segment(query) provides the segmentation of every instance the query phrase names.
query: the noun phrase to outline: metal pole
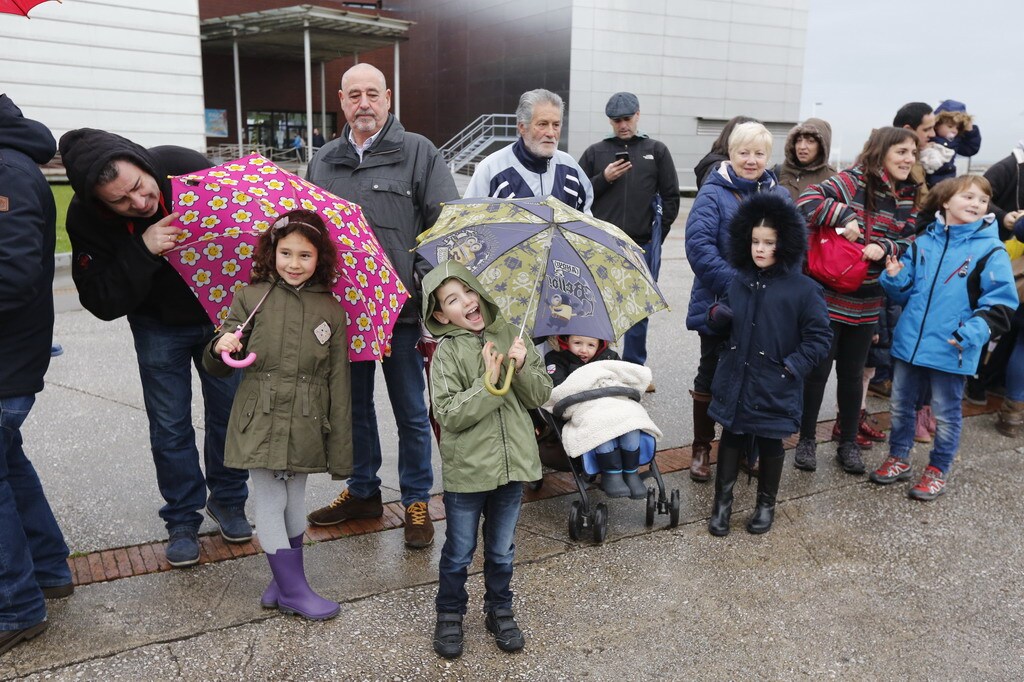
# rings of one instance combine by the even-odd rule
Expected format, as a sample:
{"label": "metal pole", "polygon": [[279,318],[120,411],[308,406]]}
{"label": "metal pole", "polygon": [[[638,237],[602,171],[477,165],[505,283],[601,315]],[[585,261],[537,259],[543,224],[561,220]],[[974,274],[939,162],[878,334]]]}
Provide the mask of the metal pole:
{"label": "metal pole", "polygon": [[393,94],[393,108],[395,117],[400,119],[400,103],[399,96],[400,90],[399,43],[397,40],[394,44],[394,71]]}
{"label": "metal pole", "polygon": [[306,140],[306,147],[310,146],[312,142],[313,112],[312,103],[312,85],[311,62],[311,52],[309,28],[308,20],[304,24],[304,53],[305,85],[307,122],[306,127],[307,131]]}
{"label": "metal pole", "polygon": [[237,35],[236,33],[233,42],[233,52],[234,70],[235,92],[236,120],[238,147],[238,157],[244,156],[243,148],[244,144],[243,122],[241,101],[240,82],[240,76],[239,53],[238,46]]}
{"label": "metal pole", "polygon": [[325,62],[321,61],[320,66],[321,94],[321,127],[320,125],[321,134],[325,136],[326,140],[327,128],[327,124],[326,89]]}

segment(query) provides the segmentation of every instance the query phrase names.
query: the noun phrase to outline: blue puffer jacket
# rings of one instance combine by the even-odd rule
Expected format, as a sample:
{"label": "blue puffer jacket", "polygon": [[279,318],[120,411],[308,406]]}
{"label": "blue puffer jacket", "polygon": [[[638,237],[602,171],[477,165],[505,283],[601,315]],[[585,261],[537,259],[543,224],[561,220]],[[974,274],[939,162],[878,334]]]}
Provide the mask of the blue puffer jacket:
{"label": "blue puffer jacket", "polygon": [[[822,286],[802,273],[806,238],[803,218],[785,191],[784,197],[761,193],[742,202],[728,230],[732,236],[728,259],[737,271],[725,297],[709,311],[708,324],[715,334],[729,333],[729,341],[723,348],[714,377],[708,414],[732,433],[755,435],[770,438],[783,438],[798,430],[803,407],[803,380],[827,356],[832,336]],[[765,219],[777,228],[776,264],[763,269],[756,267],[751,255],[751,235],[753,226]]]}
{"label": "blue puffer jacket", "polygon": [[[894,333],[892,356],[911,364],[961,375],[974,375],[982,351],[989,339],[1007,332],[1018,301],[1009,258],[999,239],[992,215],[970,224],[946,226],[941,219],[933,223],[916,240],[900,259],[904,267],[894,278],[884,271],[879,281],[893,302],[903,305],[904,309]],[[962,351],[948,342],[955,338]]]}
{"label": "blue puffer jacket", "polygon": [[779,185],[771,171],[766,170],[756,182],[738,177],[728,162],[722,162],[706,179],[697,196],[687,219],[685,231],[685,246],[687,259],[695,276],[691,291],[686,323],[687,328],[703,334],[712,334],[706,323],[706,314],[711,305],[725,294],[735,274],[735,269],[726,259],[729,238],[728,226],[735,213],[741,199],[758,192],[773,192],[789,200],[789,192]]}

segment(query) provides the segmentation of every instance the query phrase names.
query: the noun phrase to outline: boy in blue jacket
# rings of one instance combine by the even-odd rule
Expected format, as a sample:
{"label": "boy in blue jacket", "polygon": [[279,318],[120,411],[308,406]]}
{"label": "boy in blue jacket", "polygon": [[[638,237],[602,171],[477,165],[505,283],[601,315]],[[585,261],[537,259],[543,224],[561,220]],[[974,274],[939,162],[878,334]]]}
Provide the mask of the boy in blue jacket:
{"label": "boy in blue jacket", "polygon": [[937,429],[928,464],[919,482],[908,491],[911,499],[932,500],[945,491],[948,475],[958,449],[962,422],[961,404],[965,377],[974,373],[981,354],[989,339],[1007,332],[1018,301],[1008,254],[1000,241],[993,214],[987,213],[992,186],[982,176],[966,175],[935,185],[936,203],[944,209],[899,259],[888,257],[880,282],[892,301],[905,307],[893,339],[894,376],[891,401],[892,419],[889,457],[869,477],[874,483],[889,484],[913,477],[908,455],[914,443],[915,401],[923,385],[930,384]]}

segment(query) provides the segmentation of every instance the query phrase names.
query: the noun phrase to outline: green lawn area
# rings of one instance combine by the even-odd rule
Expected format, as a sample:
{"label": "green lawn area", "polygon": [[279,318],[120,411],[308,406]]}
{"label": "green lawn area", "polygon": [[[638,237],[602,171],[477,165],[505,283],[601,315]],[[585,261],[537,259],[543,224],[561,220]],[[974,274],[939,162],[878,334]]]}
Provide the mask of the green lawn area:
{"label": "green lawn area", "polygon": [[66,230],[66,217],[69,203],[74,195],[72,187],[68,184],[51,184],[50,186],[55,198],[57,212],[56,227],[56,244],[55,253],[66,253],[71,251],[71,245]]}

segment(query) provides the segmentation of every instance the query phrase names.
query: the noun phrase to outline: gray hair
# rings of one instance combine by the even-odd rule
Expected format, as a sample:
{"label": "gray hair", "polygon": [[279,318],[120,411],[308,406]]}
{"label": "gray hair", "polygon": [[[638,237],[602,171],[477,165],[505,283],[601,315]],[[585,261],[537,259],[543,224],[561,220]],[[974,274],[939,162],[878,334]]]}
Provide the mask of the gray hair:
{"label": "gray hair", "polygon": [[562,98],[555,93],[545,89],[536,89],[522,93],[516,111],[517,124],[529,125],[532,121],[534,109],[537,104],[546,103],[556,106],[559,110],[560,116],[564,116],[564,106]]}

